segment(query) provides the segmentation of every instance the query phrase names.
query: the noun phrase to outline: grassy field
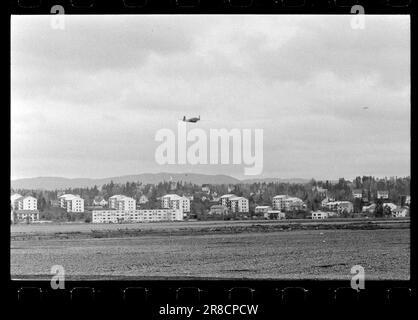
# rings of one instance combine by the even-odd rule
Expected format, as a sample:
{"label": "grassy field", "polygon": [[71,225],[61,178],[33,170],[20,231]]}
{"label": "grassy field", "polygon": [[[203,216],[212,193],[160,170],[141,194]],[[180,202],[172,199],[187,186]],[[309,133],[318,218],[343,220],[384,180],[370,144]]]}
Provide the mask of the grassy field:
{"label": "grassy field", "polygon": [[[311,221],[301,223],[236,221],[232,222],[210,222],[122,225],[24,225],[12,226],[11,251],[11,273],[13,278],[50,278],[50,267],[59,263],[65,268],[67,277],[72,279],[151,278],[177,277],[182,278],[201,278],[310,279],[351,279],[350,270],[353,265],[359,264],[365,268],[366,279],[409,279],[410,255],[410,244],[409,221],[397,222],[386,221],[378,222],[340,221],[315,223]],[[126,234],[126,228],[133,231]]]}

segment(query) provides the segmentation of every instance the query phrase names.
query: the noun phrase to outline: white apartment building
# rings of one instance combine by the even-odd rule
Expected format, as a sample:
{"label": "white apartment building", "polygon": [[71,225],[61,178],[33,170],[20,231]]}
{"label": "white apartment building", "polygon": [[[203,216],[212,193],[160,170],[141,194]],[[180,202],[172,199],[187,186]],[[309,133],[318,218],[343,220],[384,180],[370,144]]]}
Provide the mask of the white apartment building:
{"label": "white apartment building", "polygon": [[129,211],[137,209],[136,208],[136,200],[130,197],[129,197],[122,195],[114,195],[108,199],[108,202],[109,208],[117,210],[125,211]]}
{"label": "white apartment building", "polygon": [[17,201],[19,198],[23,198],[21,197],[23,196],[17,193],[16,193],[10,196],[10,202],[12,209],[17,209]]}
{"label": "white apartment building", "polygon": [[60,207],[66,209],[67,212],[84,212],[84,199],[83,199],[77,195],[69,194],[65,194],[59,197],[60,203]]}
{"label": "white apartment building", "polygon": [[229,207],[229,199],[233,197],[237,197],[233,194],[225,194],[220,197],[220,204],[225,207]]}
{"label": "white apartment building", "polygon": [[31,196],[25,196],[25,197],[19,194],[16,193],[10,196],[10,200],[11,206],[13,210],[37,210],[37,199]]}
{"label": "white apartment building", "polygon": [[147,222],[170,221],[183,221],[183,211],[176,209],[146,209],[142,210],[133,210],[129,211],[119,210],[92,210],[92,223],[132,223]]}
{"label": "white apartment building", "polygon": [[273,197],[272,201],[273,209],[276,210],[283,210],[285,206],[284,201],[287,197],[287,195],[277,195]]}
{"label": "white apartment building", "polygon": [[34,211],[37,210],[37,199],[31,196],[25,196],[27,197],[22,197],[16,200],[15,203],[16,207],[14,208],[17,210]]}
{"label": "white apartment building", "polygon": [[220,204],[225,207],[231,210],[231,212],[236,213],[234,212],[243,213],[248,213],[249,211],[249,200],[243,197],[239,197],[233,194],[227,194],[220,197]]}
{"label": "white apartment building", "polygon": [[19,222],[25,222],[29,220],[31,222],[39,220],[39,212],[37,209],[37,198],[30,196],[23,196],[18,193],[11,195],[10,199],[11,205],[11,219],[12,223]]}
{"label": "white apartment building", "polygon": [[304,208],[304,203],[300,198],[294,197],[290,197],[286,195],[278,195],[274,197],[273,198],[272,203],[274,211],[275,210],[289,211],[292,210],[300,210]]}
{"label": "white apartment building", "polygon": [[182,197],[176,194],[166,194],[168,195],[164,195],[161,199],[161,204],[162,208],[167,209],[177,209],[183,212],[183,213],[187,213],[190,212],[190,201],[191,200],[186,197]]}
{"label": "white apartment building", "polygon": [[232,212],[247,213],[249,212],[249,200],[243,197],[231,197],[229,199],[231,206],[231,210]]}

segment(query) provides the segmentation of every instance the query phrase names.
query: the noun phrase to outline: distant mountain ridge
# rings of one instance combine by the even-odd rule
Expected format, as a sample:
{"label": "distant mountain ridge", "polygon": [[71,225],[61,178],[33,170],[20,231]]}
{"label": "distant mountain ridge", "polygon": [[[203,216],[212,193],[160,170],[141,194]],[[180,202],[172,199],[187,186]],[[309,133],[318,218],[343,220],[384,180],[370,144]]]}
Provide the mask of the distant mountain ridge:
{"label": "distant mountain ridge", "polygon": [[16,189],[30,189],[53,190],[57,189],[94,187],[94,185],[99,187],[112,181],[116,183],[137,182],[141,182],[145,184],[156,184],[165,181],[171,181],[176,182],[181,181],[186,182],[190,182],[197,185],[208,184],[235,184],[244,183],[267,182],[275,182],[304,183],[309,181],[309,179],[282,179],[276,178],[254,179],[248,179],[240,180],[227,175],[215,175],[188,173],[166,173],[148,173],[132,175],[128,175],[105,178],[100,178],[96,179],[92,178],[74,178],[52,177],[40,177],[11,180],[11,188]]}

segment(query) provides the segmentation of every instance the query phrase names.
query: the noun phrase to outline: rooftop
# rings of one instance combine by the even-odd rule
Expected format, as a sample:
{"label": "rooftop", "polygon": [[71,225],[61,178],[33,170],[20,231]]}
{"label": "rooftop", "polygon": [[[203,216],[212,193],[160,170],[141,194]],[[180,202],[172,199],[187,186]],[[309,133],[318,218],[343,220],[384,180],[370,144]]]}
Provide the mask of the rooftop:
{"label": "rooftop", "polygon": [[226,194],[224,195],[223,195],[219,198],[225,198],[236,197],[236,195],[232,194]]}

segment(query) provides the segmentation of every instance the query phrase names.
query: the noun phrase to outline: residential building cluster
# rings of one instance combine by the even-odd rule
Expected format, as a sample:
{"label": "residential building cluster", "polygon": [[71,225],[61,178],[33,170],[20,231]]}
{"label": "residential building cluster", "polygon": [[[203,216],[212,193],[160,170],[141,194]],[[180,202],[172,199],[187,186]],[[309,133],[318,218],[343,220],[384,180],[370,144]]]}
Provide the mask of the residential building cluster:
{"label": "residential building cluster", "polygon": [[[338,201],[330,196],[336,193],[314,185],[311,193],[304,197],[306,203],[300,198],[286,194],[278,194],[274,196],[270,189],[267,194],[264,186],[244,192],[240,189],[239,194],[248,194],[248,198],[236,195],[237,188],[231,187],[225,188],[222,194],[216,186],[204,185],[198,190],[189,189],[182,191],[174,191],[176,185],[172,184],[173,190],[162,192],[167,194],[160,197],[153,196],[151,203],[146,195],[155,194],[155,190],[151,188],[143,193],[138,194],[133,198],[120,193],[109,197],[97,196],[83,198],[76,194],[58,194],[58,198],[48,199],[50,207],[59,207],[70,213],[91,212],[93,216],[79,215],[81,219],[95,223],[139,222],[154,221],[177,221],[195,218],[199,219],[207,217],[232,219],[241,218],[255,218],[274,219],[299,218],[326,219],[332,217],[353,217],[357,215],[369,215],[376,214],[377,202],[380,213],[382,204],[387,216],[389,211],[393,218],[404,217],[409,214],[410,196],[401,196],[399,201],[394,201],[393,194],[383,190],[376,190],[372,195],[370,189],[353,189],[337,194]],[[11,197],[11,221],[39,221],[39,215],[37,199],[31,196],[24,196],[15,193]],[[272,201],[266,204],[266,194]],[[304,191],[298,190],[295,194],[302,195]],[[402,204],[399,206],[389,201]],[[78,215],[70,215],[71,219]]]}
{"label": "residential building cluster", "polygon": [[23,196],[16,193],[10,196],[11,214],[11,223],[22,222],[30,222],[39,221],[39,214],[37,200],[35,197],[29,196]]}
{"label": "residential building cluster", "polygon": [[[180,196],[176,194],[168,194],[161,197],[161,208],[155,209],[137,209],[136,199],[122,195],[115,195],[108,198],[108,208],[103,210],[92,209],[92,223],[128,223],[147,222],[170,221],[182,221],[186,215],[190,212],[190,199],[184,196]],[[139,201],[142,205],[148,202],[147,196],[141,196]]]}
{"label": "residential building cluster", "polygon": [[[256,206],[254,210],[254,215],[268,219],[285,219],[285,211],[301,210],[306,209],[305,203],[300,199],[296,197],[291,197],[287,195],[278,195],[273,198],[271,207],[267,205],[261,206]],[[224,194],[219,199],[219,204],[211,206],[209,214],[210,216],[220,215],[225,216],[229,214],[241,214],[245,215],[250,212],[249,201],[246,197],[240,197],[233,194]]]}

